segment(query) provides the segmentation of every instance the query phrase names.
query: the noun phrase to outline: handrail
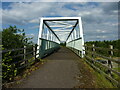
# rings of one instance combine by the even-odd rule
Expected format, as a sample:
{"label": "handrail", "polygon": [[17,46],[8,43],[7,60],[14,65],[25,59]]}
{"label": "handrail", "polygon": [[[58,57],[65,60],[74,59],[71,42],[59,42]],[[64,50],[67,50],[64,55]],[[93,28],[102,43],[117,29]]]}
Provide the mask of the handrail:
{"label": "handrail", "polygon": [[91,63],[87,60],[85,61],[89,64],[95,69],[99,72],[103,74],[104,76],[105,74],[105,78],[106,77],[113,82],[118,85],[119,82],[114,79],[106,74],[101,70],[93,64]]}
{"label": "handrail", "polygon": [[84,45],[84,47],[93,48],[97,49],[102,50],[112,51],[119,52],[120,50],[116,49],[104,48],[99,47],[87,46]]}
{"label": "handrail", "polygon": [[97,56],[99,56],[108,60],[111,60],[112,61],[120,64],[120,61],[113,59],[112,58],[101,55],[94,52],[89,52],[91,51],[83,50],[86,51],[88,53],[93,54]]}
{"label": "handrail", "polygon": [[11,57],[14,58],[21,56],[30,54],[36,51],[32,51],[24,54],[21,54],[14,56]]}
{"label": "handrail", "polygon": [[[22,50],[30,48],[30,47],[26,48],[19,48],[8,50],[2,50],[2,54],[3,53],[11,51],[15,51]],[[31,46],[34,47],[36,46]]]}
{"label": "handrail", "polygon": [[[112,62],[119,64],[120,64],[120,61],[112,58],[113,54],[114,51],[114,53],[120,51],[117,49],[107,48],[95,47],[94,45],[92,46],[86,46],[86,45],[83,47],[87,47],[84,51],[86,52],[84,56],[85,56],[85,58],[86,62],[87,62],[94,68],[99,71],[103,73],[105,77],[106,77],[113,82],[117,84],[118,87],[118,82],[113,76],[112,78],[112,73],[110,72],[112,72],[117,75],[120,76],[120,72],[117,71],[113,69],[112,64]],[[96,56],[104,58],[104,59],[108,60],[108,64],[107,62],[108,66],[103,65],[102,63],[95,60],[95,58]],[[101,54],[100,55],[98,51],[98,54],[97,51],[98,49],[102,51],[106,51],[111,53],[108,54],[110,54],[109,57],[105,56]],[[105,71],[100,69],[101,66],[107,69],[108,70],[109,70],[108,74],[105,73]],[[100,67],[95,65],[98,64],[100,65]],[[90,47],[92,50],[89,50]],[[110,75],[111,76],[108,75],[109,73]]]}
{"label": "handrail", "polygon": [[69,43],[83,38],[80,38],[82,37],[78,38],[68,42]]}
{"label": "handrail", "polygon": [[[84,57],[85,61],[98,71],[101,73],[112,82],[114,82],[112,83],[116,86],[119,86],[118,80],[113,77],[112,78],[112,73],[114,73],[114,74],[119,76],[120,78],[120,72],[116,70],[114,70],[114,68],[112,66],[112,62],[119,64],[120,64],[120,61],[112,58],[113,56],[113,51],[114,53],[120,51],[116,49],[114,49],[104,48],[92,46],[83,46],[85,47],[89,47],[84,49],[86,50],[82,50],[86,53],[84,53]],[[95,59],[96,56],[103,58],[109,62],[107,64],[108,66],[105,65],[100,62],[99,62],[96,60]],[[97,49],[100,49],[101,51],[105,50],[109,52],[110,51],[112,51],[108,54],[110,54],[108,58],[108,56],[105,56],[101,54],[97,53]],[[79,50],[75,50],[77,49],[73,48],[70,47],[71,50],[79,56],[80,56],[80,53],[83,53]],[[108,70],[108,73],[105,72],[103,68],[102,70],[101,67],[106,68],[104,69]],[[92,49],[89,49],[90,48]],[[97,66],[98,65],[100,66]]]}
{"label": "handrail", "polygon": [[92,57],[91,59],[90,57],[85,55],[85,57],[93,61],[94,62],[98,63],[99,64],[108,69],[112,71],[120,76],[120,72],[118,72],[104,65],[99,62],[95,61]]}
{"label": "handrail", "polygon": [[[13,81],[15,76],[14,75],[15,72],[13,71],[16,70],[20,73],[22,70],[20,69],[25,68],[27,69],[28,67],[28,65],[32,65],[33,63],[38,62],[38,60],[36,56],[37,55],[40,53],[37,53],[38,48],[37,50],[37,45],[34,46],[21,48],[9,50],[5,50],[5,51],[1,53],[7,53],[5,52],[12,51],[23,50],[22,54],[18,54],[15,56],[16,55],[12,56],[14,55],[9,55],[10,57],[10,59],[12,59],[11,61],[7,63],[6,61],[4,62],[3,60],[2,62],[6,67],[7,65],[7,69],[9,66],[13,69],[11,70],[5,69],[1,72],[3,72],[3,76],[6,72],[8,75],[8,72],[12,72],[14,74],[10,75],[12,76],[6,75],[8,78],[12,78],[11,81]],[[14,58],[18,57],[21,56],[21,60],[19,59],[20,60],[15,60]],[[28,48],[30,48],[30,50],[32,49],[32,51],[31,51],[27,51]],[[4,81],[9,79],[3,78],[3,82]],[[5,56],[2,57],[8,59],[6,57],[8,56],[3,57]],[[30,59],[30,63],[29,61]],[[28,55],[30,56],[27,56]],[[32,58],[33,57],[35,58]],[[13,61],[14,60],[16,61]]]}
{"label": "handrail", "polygon": [[39,38],[39,39],[44,40],[51,42],[53,42],[57,44],[60,44],[54,41],[48,40],[43,38]]}
{"label": "handrail", "polygon": [[11,51],[16,51],[26,49],[24,48],[18,48],[16,49],[6,50],[2,50],[2,54],[3,53]]}

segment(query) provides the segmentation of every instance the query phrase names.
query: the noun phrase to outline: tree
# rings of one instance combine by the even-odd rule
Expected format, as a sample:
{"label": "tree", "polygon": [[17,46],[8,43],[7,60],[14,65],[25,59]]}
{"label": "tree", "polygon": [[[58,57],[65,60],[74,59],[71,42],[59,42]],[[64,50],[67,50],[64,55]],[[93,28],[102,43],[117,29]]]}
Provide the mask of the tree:
{"label": "tree", "polygon": [[3,29],[2,34],[2,42],[3,48],[8,49],[20,48],[24,46],[25,45],[30,45],[29,40],[32,38],[26,38],[24,30],[25,29],[21,30],[16,28],[18,27],[14,26],[15,27],[10,26],[9,28]]}
{"label": "tree", "polygon": [[[9,28],[3,29],[2,34],[2,48],[6,50],[17,49],[15,48],[19,49],[17,48],[23,48],[24,46],[24,45],[28,47],[28,46],[32,46],[31,44],[33,43],[28,41],[33,38],[27,38],[25,35],[24,29],[22,30],[16,28],[18,27],[14,26],[10,26]],[[13,77],[16,76],[17,73],[19,72],[17,67],[21,66],[20,65],[19,62],[18,64],[14,64],[14,62],[18,62],[18,61],[23,60],[23,56],[19,56],[19,57],[12,58],[12,56],[15,56],[20,54],[24,52],[21,50],[18,51],[13,51],[2,53],[2,72],[3,70],[2,77],[3,75],[2,79],[8,81],[14,80],[13,79]]]}
{"label": "tree", "polygon": [[[95,44],[96,48],[97,47],[109,48],[109,45],[113,45],[114,49],[116,49],[120,50],[120,45],[119,47],[120,43],[120,39],[116,40],[113,40],[109,41],[103,40],[105,41],[92,41],[86,42],[86,45],[91,46],[93,45],[91,44]],[[103,50],[105,51],[103,52],[102,50],[97,52],[97,49],[96,52],[101,54],[109,56],[109,55],[108,51]],[[114,56],[115,56],[119,57],[120,55],[120,53],[116,53],[115,51]]]}

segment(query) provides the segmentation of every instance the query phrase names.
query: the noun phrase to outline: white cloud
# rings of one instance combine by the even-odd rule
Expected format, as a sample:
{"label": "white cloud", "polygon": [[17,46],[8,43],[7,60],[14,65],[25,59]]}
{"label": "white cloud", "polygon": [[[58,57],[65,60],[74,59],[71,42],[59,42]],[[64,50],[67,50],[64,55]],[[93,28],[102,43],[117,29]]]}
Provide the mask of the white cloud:
{"label": "white cloud", "polygon": [[[2,9],[0,7],[0,27],[2,24]],[[1,31],[1,27],[0,29]]]}
{"label": "white cloud", "polygon": [[39,3],[14,3],[10,5],[11,9],[9,9],[3,10],[2,15],[3,13],[3,21],[6,23],[11,23],[12,20],[14,24],[15,23],[18,22],[19,25],[19,23],[23,24],[28,22],[29,21],[33,23],[37,21],[36,18],[38,19],[39,17],[44,16],[45,13],[46,15],[46,11],[50,11],[48,10],[53,6],[51,4],[41,3],[43,4]]}
{"label": "white cloud", "polygon": [[118,23],[113,23],[112,26],[118,26]]}
{"label": "white cloud", "polygon": [[36,36],[32,33],[33,34],[26,34],[27,37],[32,37]]}
{"label": "white cloud", "polygon": [[39,23],[39,19],[37,18],[38,19],[34,19],[27,21],[30,23]]}
{"label": "white cloud", "polygon": [[94,0],[58,0],[60,1],[56,0],[2,0],[2,2],[21,2],[19,3],[24,2],[82,2],[84,4],[86,2],[119,2],[119,0],[96,0],[98,1]]}
{"label": "white cloud", "polygon": [[[11,9],[5,9],[2,11],[3,19],[3,24],[11,24],[11,23],[20,25],[30,23],[35,23],[39,24],[39,17],[50,16],[81,16],[83,21],[83,23],[84,31],[86,35],[86,36],[87,41],[92,33],[90,32],[92,31],[93,33],[93,35],[95,38],[97,33],[98,35],[98,32],[105,33],[107,34],[105,35],[110,35],[106,33],[112,33],[113,33],[117,31],[117,11],[117,3],[96,3],[98,4],[90,3],[55,3],[45,3],[41,2],[37,3],[14,3],[10,5]],[[30,27],[33,28],[38,28],[38,25],[37,27],[33,26]]]}
{"label": "white cloud", "polygon": [[106,30],[101,30],[99,29],[95,31],[98,31],[96,32],[102,33],[106,33]]}
{"label": "white cloud", "polygon": [[[8,19],[15,21],[13,20],[20,21],[22,23],[24,23],[28,21],[31,23],[36,23],[39,21],[37,20],[39,17],[46,16],[54,16],[52,15],[57,16],[55,15],[60,16],[80,16],[87,18],[91,18],[91,21],[93,18],[93,20],[97,18],[99,19],[100,17],[100,19],[105,17],[105,16],[103,17],[103,12],[107,10],[110,12],[111,11],[113,11],[108,9],[113,7],[109,5],[113,5],[114,7],[114,4],[105,3],[101,3],[101,5],[97,7],[94,8],[90,6],[93,6],[91,5],[86,6],[87,3],[83,4],[84,3],[81,3],[76,6],[77,3],[44,3],[40,2],[42,3],[17,3],[11,4],[10,8],[11,7],[12,9],[7,10],[3,10],[3,19],[4,17]],[[67,5],[71,5],[71,8],[64,7]],[[86,7],[80,7],[79,5],[86,5],[84,6]],[[71,9],[72,8],[74,9],[75,6],[76,11]],[[10,20],[6,21],[8,22]],[[114,10],[113,8],[114,13],[116,10],[114,12]],[[107,9],[105,9],[106,7]]]}

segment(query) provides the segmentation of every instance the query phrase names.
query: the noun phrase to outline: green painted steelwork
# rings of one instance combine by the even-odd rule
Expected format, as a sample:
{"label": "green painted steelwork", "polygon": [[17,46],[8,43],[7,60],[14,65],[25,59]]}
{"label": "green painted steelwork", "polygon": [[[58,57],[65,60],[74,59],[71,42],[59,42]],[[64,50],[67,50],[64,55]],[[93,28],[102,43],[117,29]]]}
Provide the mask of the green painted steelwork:
{"label": "green painted steelwork", "polygon": [[42,58],[56,51],[60,48],[60,45],[58,43],[48,40],[40,38],[39,41],[40,39],[41,44],[39,50],[40,54],[39,52],[39,57]]}
{"label": "green painted steelwork", "polygon": [[[36,56],[41,58],[51,53],[55,50],[57,50],[60,46],[59,44],[63,42],[63,40],[66,44],[66,46],[73,49],[73,51],[78,52],[78,50],[80,54],[83,59],[84,54],[85,50],[84,52],[84,40],[83,33],[82,22],[81,17],[58,17],[54,18],[41,18],[40,23],[39,33],[38,38],[38,45],[39,47],[37,49],[40,54],[40,55]],[[68,35],[67,37],[66,34],[67,29],[70,29],[71,30]],[[61,31],[65,31],[64,32],[62,35]],[[75,21],[71,23],[70,21]],[[56,32],[59,31],[58,33]],[[62,28],[61,26],[62,24]],[[67,28],[68,27],[70,28]],[[61,37],[58,37],[59,36]],[[39,39],[40,38],[42,39]]]}
{"label": "green painted steelwork", "polygon": [[84,48],[81,43],[82,43],[82,39],[80,38],[73,40],[67,43],[66,42],[66,47],[67,47],[74,51],[74,50],[78,50],[82,53],[80,53],[80,57],[83,57],[84,52]]}

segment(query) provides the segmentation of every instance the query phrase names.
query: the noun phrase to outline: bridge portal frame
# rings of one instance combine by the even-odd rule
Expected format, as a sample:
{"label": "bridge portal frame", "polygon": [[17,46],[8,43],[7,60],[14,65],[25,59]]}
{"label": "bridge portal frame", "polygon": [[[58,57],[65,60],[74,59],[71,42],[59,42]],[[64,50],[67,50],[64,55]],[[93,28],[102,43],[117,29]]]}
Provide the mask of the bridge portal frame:
{"label": "bridge portal frame", "polygon": [[80,45],[81,43],[82,47],[82,50],[81,48],[82,53],[82,57],[83,57],[85,52],[84,51],[84,43],[83,30],[81,17],[55,17],[49,18],[51,17],[48,18],[40,18],[40,24],[39,29],[38,42],[38,48],[39,50],[40,43],[41,43],[39,39],[42,38],[42,32],[44,28],[43,25],[45,24],[50,31],[54,34],[59,41],[60,43],[60,39],[59,38],[54,32],[51,28],[46,21],[71,21],[76,20],[76,23],[73,27],[66,40],[66,43],[69,43],[68,39],[69,39],[71,34],[73,33],[74,35],[75,33],[74,37],[75,35],[74,40],[76,36],[76,32],[74,33],[73,32],[78,24],[79,28],[79,33],[81,41]]}

